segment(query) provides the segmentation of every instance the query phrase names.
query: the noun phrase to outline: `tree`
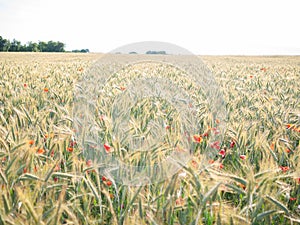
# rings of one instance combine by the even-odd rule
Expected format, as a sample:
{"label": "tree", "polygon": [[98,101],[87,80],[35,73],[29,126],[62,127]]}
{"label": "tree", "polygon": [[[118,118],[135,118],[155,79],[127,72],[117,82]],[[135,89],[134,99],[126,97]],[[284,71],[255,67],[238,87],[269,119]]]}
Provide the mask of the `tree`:
{"label": "tree", "polygon": [[0,51],[3,51],[5,43],[5,39],[2,38],[2,36],[0,36]]}
{"label": "tree", "polygon": [[59,42],[49,41],[48,40],[47,47],[47,51],[50,52],[62,52],[66,51],[64,49],[64,43],[57,41]]}
{"label": "tree", "polygon": [[9,51],[11,44],[9,40],[1,38],[3,37],[1,35],[0,37],[0,51]]}
{"label": "tree", "polygon": [[39,51],[42,52],[46,52],[47,50],[47,43],[43,41],[39,41],[38,46]]}
{"label": "tree", "polygon": [[26,49],[26,51],[31,52],[38,52],[39,51],[38,46],[38,44],[30,41],[31,42],[28,42]]}
{"label": "tree", "polygon": [[17,39],[13,39],[13,42],[12,40],[11,45],[9,51],[13,52],[17,52],[20,51],[22,46],[21,47],[21,42],[16,40]]}

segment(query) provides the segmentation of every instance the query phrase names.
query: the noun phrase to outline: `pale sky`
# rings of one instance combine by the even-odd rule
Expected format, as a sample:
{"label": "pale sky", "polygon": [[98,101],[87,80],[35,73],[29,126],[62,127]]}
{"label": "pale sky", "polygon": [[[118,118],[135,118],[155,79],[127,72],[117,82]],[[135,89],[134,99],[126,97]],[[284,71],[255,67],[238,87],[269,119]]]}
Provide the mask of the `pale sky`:
{"label": "pale sky", "polygon": [[0,0],[0,35],[5,38],[20,40],[23,44],[29,41],[60,41],[66,44],[66,50],[87,48],[95,52],[109,52],[120,46],[135,42],[148,41],[159,41],[172,43],[182,47],[195,54],[214,54],[218,55],[227,54],[283,54],[300,55],[300,0],[294,0],[166,0],[66,0]]}

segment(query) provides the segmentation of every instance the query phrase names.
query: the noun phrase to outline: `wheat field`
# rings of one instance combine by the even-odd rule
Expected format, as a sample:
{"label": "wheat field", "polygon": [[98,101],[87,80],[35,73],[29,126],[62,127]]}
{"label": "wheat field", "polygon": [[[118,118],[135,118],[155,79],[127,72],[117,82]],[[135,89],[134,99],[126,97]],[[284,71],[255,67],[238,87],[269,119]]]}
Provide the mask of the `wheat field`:
{"label": "wheat field", "polygon": [[[101,173],[93,161],[84,157],[83,148],[74,138],[75,133],[73,115],[75,84],[102,55],[98,54],[44,53],[0,53],[0,224],[170,224],[300,224],[300,56],[202,56],[202,60],[212,72],[218,84],[225,102],[227,117],[224,138],[213,146],[217,153],[204,160],[203,155],[210,136],[216,129],[201,120],[202,130],[190,136],[195,150],[190,160],[176,173],[164,181],[138,186],[119,183]],[[104,150],[114,149],[114,155],[121,157],[122,146],[113,141],[109,134],[110,106],[106,103],[102,112],[107,112],[98,122],[105,138]],[[150,104],[143,102],[131,111],[137,123],[152,113]],[[117,90],[113,82],[107,84],[107,90],[112,91],[103,98],[106,102],[115,94],[126,90],[126,79],[121,80]],[[168,110],[168,106],[162,106],[157,112],[163,114]],[[167,129],[178,126],[179,122],[173,121],[171,126],[167,125]],[[154,154],[161,155],[160,145]],[[178,136],[170,134],[170,139],[175,140]],[[127,163],[137,163],[130,157]],[[127,73],[128,80],[135,75]],[[196,98],[194,90],[189,93]],[[178,80],[185,84],[186,80]]]}

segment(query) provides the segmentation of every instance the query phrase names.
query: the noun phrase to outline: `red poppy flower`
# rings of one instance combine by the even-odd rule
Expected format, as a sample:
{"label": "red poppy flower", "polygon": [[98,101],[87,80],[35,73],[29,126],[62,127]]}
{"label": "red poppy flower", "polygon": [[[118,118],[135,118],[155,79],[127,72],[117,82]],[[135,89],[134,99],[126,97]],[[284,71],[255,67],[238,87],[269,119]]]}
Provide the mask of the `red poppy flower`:
{"label": "red poppy flower", "polygon": [[267,69],[263,67],[264,68],[259,69],[262,71],[266,72],[267,70]]}
{"label": "red poppy flower", "polygon": [[292,151],[288,148],[287,148],[284,150],[288,153],[290,153]]}
{"label": "red poppy flower", "polygon": [[107,153],[109,153],[111,149],[111,146],[109,144],[105,144],[103,145]]}
{"label": "red poppy flower", "polygon": [[226,151],[223,149],[222,148],[219,152],[219,155],[223,156],[221,157],[224,158],[226,154]]}
{"label": "red poppy flower", "polygon": [[287,166],[280,166],[280,168],[283,172],[287,172],[290,168]]}
{"label": "red poppy flower", "polygon": [[178,206],[183,206],[185,201],[184,200],[182,197],[178,197],[180,198],[176,199],[175,204]]}
{"label": "red poppy flower", "polygon": [[70,147],[73,147],[77,144],[76,141],[70,141]]}
{"label": "red poppy flower", "polygon": [[39,150],[38,148],[37,154],[43,154],[45,152],[44,149],[40,148]]}
{"label": "red poppy flower", "polygon": [[86,161],[86,165],[89,167],[91,167],[93,164],[92,160],[90,159]]}
{"label": "red poppy flower", "polygon": [[193,138],[196,143],[200,143],[202,140],[202,139],[201,135],[194,135]]}
{"label": "red poppy flower", "polygon": [[210,133],[206,132],[201,136],[206,137],[210,136],[209,135],[209,134]]}
{"label": "red poppy flower", "polygon": [[127,90],[126,89],[126,87],[122,86],[120,86],[120,90],[123,91]]}
{"label": "red poppy flower", "polygon": [[220,142],[218,141],[213,142],[210,146],[212,148],[214,148],[218,150],[220,149]]}
{"label": "red poppy flower", "polygon": [[106,180],[106,185],[109,186],[113,185],[112,184],[112,183],[109,179],[107,182]]}
{"label": "red poppy flower", "polygon": [[48,88],[44,88],[44,92],[48,92],[50,90]]}
{"label": "red poppy flower", "polygon": [[223,169],[224,167],[225,166],[221,163],[219,166],[220,169]]}
{"label": "red poppy flower", "polygon": [[212,159],[208,161],[209,164],[213,164],[214,162],[214,160]]}
{"label": "red poppy flower", "polygon": [[27,86],[27,84],[25,82],[24,85],[25,89]]}
{"label": "red poppy flower", "polygon": [[55,172],[56,170],[56,172],[60,170],[60,166],[57,164],[54,169]]}
{"label": "red poppy flower", "polygon": [[215,128],[211,128],[215,135],[220,134],[220,130],[218,130],[218,129],[214,127]]}
{"label": "red poppy flower", "polygon": [[198,163],[194,160],[193,159],[191,163],[194,168],[197,168],[198,167]]}
{"label": "red poppy flower", "polygon": [[230,148],[234,148],[235,144],[236,144],[234,140],[231,140],[230,144]]}
{"label": "red poppy flower", "polygon": [[28,143],[29,145],[33,145],[34,144],[34,140],[29,140]]}
{"label": "red poppy flower", "polygon": [[104,176],[102,176],[102,181],[106,181],[108,179]]}
{"label": "red poppy flower", "polygon": [[68,147],[67,150],[69,152],[73,152],[74,148],[73,150],[73,147]]}
{"label": "red poppy flower", "polygon": [[246,159],[246,155],[240,155],[240,157],[243,161],[244,160]]}
{"label": "red poppy flower", "polygon": [[275,143],[273,141],[270,146],[271,150],[274,151],[275,147]]}
{"label": "red poppy flower", "polygon": [[290,197],[290,201],[294,201],[298,198],[293,197]]}

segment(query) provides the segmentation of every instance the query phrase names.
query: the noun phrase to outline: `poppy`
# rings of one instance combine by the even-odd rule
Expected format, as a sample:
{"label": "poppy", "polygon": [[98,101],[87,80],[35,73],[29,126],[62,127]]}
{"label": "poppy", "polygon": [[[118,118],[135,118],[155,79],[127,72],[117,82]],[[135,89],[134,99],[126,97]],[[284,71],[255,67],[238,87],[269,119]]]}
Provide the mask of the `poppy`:
{"label": "poppy", "polygon": [[275,143],[273,141],[270,146],[270,148],[273,152],[275,148]]}
{"label": "poppy", "polygon": [[292,151],[288,148],[287,148],[284,150],[288,153],[290,153]]}
{"label": "poppy", "polygon": [[70,141],[70,147],[73,147],[77,144],[76,141]]}
{"label": "poppy", "polygon": [[34,144],[34,140],[29,140],[28,143],[29,145],[33,145]]}
{"label": "poppy", "polygon": [[111,149],[111,146],[109,144],[105,144],[103,145],[107,153],[109,153]]}
{"label": "poppy", "polygon": [[240,155],[240,159],[245,160],[246,159],[246,155]]}
{"label": "poppy", "polygon": [[246,186],[244,184],[238,183],[236,184],[244,190],[246,189]]}
{"label": "poppy", "polygon": [[202,139],[201,135],[194,135],[193,138],[196,143],[200,143],[202,140]]}
{"label": "poppy", "polygon": [[218,141],[213,142],[210,146],[212,148],[219,150],[220,148],[220,142]]}
{"label": "poppy", "polygon": [[287,166],[280,166],[280,168],[283,172],[287,172],[290,168]]}
{"label": "poppy", "polygon": [[230,148],[234,148],[235,144],[236,144],[234,140],[231,140],[230,144]]}
{"label": "poppy", "polygon": [[44,149],[41,148],[37,150],[37,154],[43,154],[45,152]]}
{"label": "poppy", "polygon": [[185,201],[184,200],[182,197],[178,197],[180,198],[176,199],[175,204],[178,206],[183,206]]}
{"label": "poppy", "polygon": [[263,68],[260,69],[261,71],[266,72],[267,70],[267,69],[263,67]]}
{"label": "poppy", "polygon": [[109,179],[107,182],[106,180],[106,185],[109,186],[113,185],[112,184],[112,183]]}
{"label": "poppy", "polygon": [[213,164],[214,162],[214,160],[212,159],[208,161],[209,164]]}
{"label": "poppy", "polygon": [[198,163],[194,160],[193,159],[191,163],[194,168],[197,168],[198,167]]}
{"label": "poppy", "polygon": [[226,154],[226,153],[225,149],[221,149],[219,152],[219,155],[223,156],[221,157],[224,158]]}
{"label": "poppy", "polygon": [[215,135],[220,134],[220,131],[216,128],[215,127],[211,129],[213,130],[211,131],[215,131],[214,132]]}
{"label": "poppy", "polygon": [[44,88],[44,92],[48,92],[50,90],[48,88]]}
{"label": "poppy", "polygon": [[86,165],[89,167],[91,167],[93,164],[92,160],[90,159],[86,161]]}
{"label": "poppy", "polygon": [[206,132],[201,136],[206,137],[210,136],[209,135],[209,134],[210,133]]}
{"label": "poppy", "polygon": [[73,147],[68,147],[67,150],[69,152],[73,152],[74,148],[73,150]]}

